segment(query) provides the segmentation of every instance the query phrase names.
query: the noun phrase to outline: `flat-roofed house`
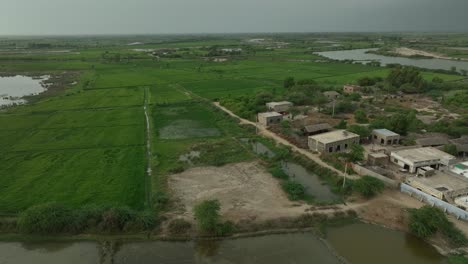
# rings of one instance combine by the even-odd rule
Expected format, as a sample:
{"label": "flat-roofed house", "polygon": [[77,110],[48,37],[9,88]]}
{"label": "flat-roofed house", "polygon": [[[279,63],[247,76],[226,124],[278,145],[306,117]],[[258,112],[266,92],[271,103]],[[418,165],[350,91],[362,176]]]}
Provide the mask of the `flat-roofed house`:
{"label": "flat-roofed house", "polygon": [[323,153],[344,152],[348,150],[352,144],[359,144],[359,139],[360,139],[359,135],[349,132],[345,130],[338,130],[330,132],[324,133],[308,137],[308,145],[311,150],[317,151]]}
{"label": "flat-roofed house", "polygon": [[289,110],[293,105],[293,103],[286,101],[282,101],[280,102],[272,102],[266,103],[266,106],[268,110],[269,111],[281,113],[283,114],[288,112]]}
{"label": "flat-roofed house", "polygon": [[374,129],[372,132],[372,142],[376,144],[387,145],[394,145],[399,143],[400,141],[400,135],[394,132],[387,129]]}
{"label": "flat-roofed house", "polygon": [[316,124],[304,126],[304,128],[302,129],[305,135],[310,136],[322,133],[328,132],[333,128],[327,123],[319,123],[321,124]]}
{"label": "flat-roofed house", "polygon": [[468,136],[462,136],[461,138],[450,140],[450,142],[456,146],[457,150],[458,153],[464,156],[466,156],[468,153]]}
{"label": "flat-roofed house", "polygon": [[268,125],[276,124],[280,123],[283,119],[283,115],[279,113],[275,112],[263,112],[265,113],[260,113],[257,115],[259,123],[265,126],[270,126]]}
{"label": "flat-roofed house", "polygon": [[422,147],[424,148],[419,148],[400,150],[391,152],[390,160],[394,163],[411,173],[416,173],[417,169],[428,166],[433,168],[438,169],[452,165],[456,162],[456,157],[453,156],[447,153],[432,147]]}
{"label": "flat-roofed house", "polygon": [[343,92],[349,94],[357,92],[360,88],[360,86],[356,85],[347,84],[343,86]]}
{"label": "flat-roofed house", "polygon": [[322,93],[324,94],[323,95],[329,99],[329,100],[333,100],[337,99],[340,95],[338,92],[334,91],[326,91]]}

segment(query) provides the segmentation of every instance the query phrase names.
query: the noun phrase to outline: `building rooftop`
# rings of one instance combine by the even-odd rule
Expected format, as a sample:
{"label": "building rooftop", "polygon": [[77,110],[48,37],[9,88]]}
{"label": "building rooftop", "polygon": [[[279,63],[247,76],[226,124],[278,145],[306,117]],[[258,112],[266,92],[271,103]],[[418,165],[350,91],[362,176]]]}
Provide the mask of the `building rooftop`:
{"label": "building rooftop", "polygon": [[312,138],[317,141],[321,142],[325,144],[342,140],[350,139],[355,138],[359,138],[359,135],[349,132],[345,130],[338,130],[330,132],[329,132],[312,136],[308,138]]}
{"label": "building rooftop", "polygon": [[375,133],[376,133],[386,136],[398,136],[400,135],[396,133],[387,129],[376,129],[372,131]]}
{"label": "building rooftop", "polygon": [[447,138],[441,137],[435,136],[437,137],[429,137],[417,139],[415,140],[418,145],[425,146],[440,146],[449,144],[449,142]]}
{"label": "building rooftop", "polygon": [[322,93],[325,95],[335,96],[339,96],[341,94],[335,91],[326,91]]}
{"label": "building rooftop", "polygon": [[413,162],[419,162],[431,160],[443,160],[441,159],[449,160],[456,159],[455,157],[447,153],[432,147],[425,147],[421,148],[418,148],[401,150],[391,152],[401,157],[402,158],[409,160]]}
{"label": "building rooftop", "polygon": [[389,158],[387,157],[389,156],[384,153],[380,152],[376,152],[374,153],[369,153],[368,155],[374,158]]}
{"label": "building rooftop", "polygon": [[304,129],[306,132],[313,133],[318,131],[327,130],[331,129],[332,127],[327,123],[319,123],[321,124],[308,125],[304,127]]}
{"label": "building rooftop", "polygon": [[273,117],[282,116],[282,114],[275,112],[262,112],[264,113],[259,113],[258,116],[269,117]]}
{"label": "building rooftop", "polygon": [[269,102],[265,105],[272,107],[282,105],[292,105],[294,104],[288,101],[281,101],[279,102]]}

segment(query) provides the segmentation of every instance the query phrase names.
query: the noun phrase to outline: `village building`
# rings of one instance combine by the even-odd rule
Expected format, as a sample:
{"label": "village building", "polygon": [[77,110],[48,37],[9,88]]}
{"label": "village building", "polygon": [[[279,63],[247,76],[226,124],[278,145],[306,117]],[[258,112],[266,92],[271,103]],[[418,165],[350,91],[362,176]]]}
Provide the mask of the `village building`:
{"label": "village building", "polygon": [[259,123],[265,126],[270,126],[268,125],[276,124],[280,123],[283,119],[283,115],[277,112],[266,112],[262,113],[259,113],[257,117]]}
{"label": "village building", "polygon": [[329,99],[330,100],[335,100],[341,95],[338,92],[334,91],[326,91],[322,93],[324,94],[323,95]]}
{"label": "village building", "polygon": [[459,155],[466,156],[468,153],[468,136],[462,136],[461,138],[450,140],[450,143],[456,146],[457,151]]}
{"label": "village building", "polygon": [[360,139],[359,135],[349,132],[345,130],[338,130],[330,132],[324,133],[308,137],[308,145],[311,150],[317,151],[323,153],[343,152],[348,151],[352,144],[359,144],[359,139]]}
{"label": "village building", "polygon": [[424,148],[419,148],[400,150],[391,152],[390,160],[399,166],[403,169],[408,171],[411,173],[416,173],[419,168],[430,166],[434,169],[440,169],[443,167],[447,167],[454,164],[456,160],[454,156],[432,147],[422,147]]}
{"label": "village building", "polygon": [[389,145],[394,145],[399,144],[400,140],[400,135],[394,132],[387,129],[376,129],[372,131],[372,141],[374,144]]}
{"label": "village building", "polygon": [[416,144],[422,147],[434,147],[443,146],[449,144],[450,144],[448,138],[441,136],[432,136],[434,137],[430,137],[420,138],[415,140]]}
{"label": "village building", "polygon": [[310,136],[322,133],[328,132],[333,128],[327,123],[319,123],[321,124],[316,124],[304,126],[304,127],[302,130],[305,135]]}
{"label": "village building", "polygon": [[293,103],[286,101],[283,101],[279,102],[272,102],[266,103],[266,108],[267,106],[268,111],[272,111],[284,114],[286,114],[293,105]]}
{"label": "village building", "polygon": [[355,85],[353,85],[347,84],[343,86],[343,92],[347,94],[355,93],[355,92],[359,91],[360,87],[361,86]]}
{"label": "village building", "polygon": [[454,165],[453,167],[450,171],[455,174],[468,178],[468,162],[464,162]]}
{"label": "village building", "polygon": [[382,166],[387,164],[389,159],[389,156],[382,152],[376,152],[374,153],[369,153],[367,157],[367,164],[371,165],[372,166]]}

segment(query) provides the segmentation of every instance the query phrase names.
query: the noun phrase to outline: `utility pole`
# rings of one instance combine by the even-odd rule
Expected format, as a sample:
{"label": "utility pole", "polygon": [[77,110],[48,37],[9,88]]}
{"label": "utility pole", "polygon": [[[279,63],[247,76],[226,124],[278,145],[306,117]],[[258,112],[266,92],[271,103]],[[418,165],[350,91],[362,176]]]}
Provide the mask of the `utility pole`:
{"label": "utility pole", "polygon": [[332,117],[334,117],[335,113],[335,102],[337,101],[333,100],[332,113]]}
{"label": "utility pole", "polygon": [[347,173],[348,162],[345,163],[345,169],[343,177],[344,175],[343,186],[342,188],[344,189],[346,181],[346,177]]}

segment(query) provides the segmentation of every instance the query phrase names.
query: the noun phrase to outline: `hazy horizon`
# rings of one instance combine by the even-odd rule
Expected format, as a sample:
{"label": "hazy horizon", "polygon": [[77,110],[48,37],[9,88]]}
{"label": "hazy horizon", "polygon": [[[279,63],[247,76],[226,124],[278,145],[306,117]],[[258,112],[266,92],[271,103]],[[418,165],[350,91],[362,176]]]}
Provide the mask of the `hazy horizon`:
{"label": "hazy horizon", "polygon": [[395,32],[468,32],[468,18],[465,14],[468,9],[468,1],[462,0],[339,0],[292,0],[287,2],[278,0],[256,0],[255,2],[246,0],[229,1],[221,0],[200,0],[196,1],[180,0],[146,0],[124,1],[101,0],[97,2],[90,0],[2,0],[0,12],[0,35],[14,36],[57,35],[146,35],[169,34],[214,34],[247,33],[324,33]]}

